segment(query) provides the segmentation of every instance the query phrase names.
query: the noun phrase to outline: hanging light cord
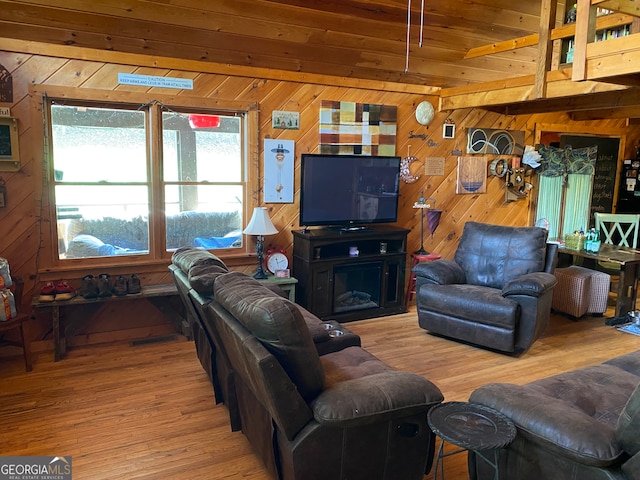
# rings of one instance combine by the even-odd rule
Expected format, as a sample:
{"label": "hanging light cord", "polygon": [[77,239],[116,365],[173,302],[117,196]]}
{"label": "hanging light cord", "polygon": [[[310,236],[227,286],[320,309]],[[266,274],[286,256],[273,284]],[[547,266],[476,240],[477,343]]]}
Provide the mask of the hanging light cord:
{"label": "hanging light cord", "polygon": [[[410,42],[411,13],[411,0],[408,0],[407,15],[406,45],[405,73],[409,72],[409,64]],[[424,0],[421,0],[421,8],[420,29],[420,33],[419,46],[421,49],[423,45],[424,25]]]}
{"label": "hanging light cord", "polygon": [[407,17],[407,21],[406,44],[406,51],[405,70],[406,74],[409,70],[409,54],[410,36],[411,14],[411,0],[408,0]]}
{"label": "hanging light cord", "polygon": [[421,5],[421,11],[420,30],[420,34],[419,47],[421,48],[423,45],[423,40],[424,20],[424,0],[422,0]]}

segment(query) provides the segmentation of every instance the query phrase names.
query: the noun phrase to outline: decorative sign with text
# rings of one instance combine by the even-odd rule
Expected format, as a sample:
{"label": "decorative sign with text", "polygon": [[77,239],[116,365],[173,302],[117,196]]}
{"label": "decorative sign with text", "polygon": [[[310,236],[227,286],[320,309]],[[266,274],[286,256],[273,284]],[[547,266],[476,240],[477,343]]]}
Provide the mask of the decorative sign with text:
{"label": "decorative sign with text", "polygon": [[118,81],[120,84],[140,86],[155,87],[179,89],[193,90],[193,80],[191,79],[154,76],[142,75],[136,74],[118,73]]}

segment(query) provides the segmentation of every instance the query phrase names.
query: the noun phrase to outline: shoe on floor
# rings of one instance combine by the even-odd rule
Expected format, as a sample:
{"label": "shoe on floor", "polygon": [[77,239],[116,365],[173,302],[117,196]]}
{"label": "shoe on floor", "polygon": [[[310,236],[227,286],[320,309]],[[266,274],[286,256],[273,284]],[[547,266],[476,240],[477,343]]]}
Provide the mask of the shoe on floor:
{"label": "shoe on floor", "polygon": [[114,295],[119,296],[124,296],[127,294],[128,288],[128,284],[127,279],[123,276],[121,275],[115,280],[114,285],[112,291]]}
{"label": "shoe on floor", "polygon": [[55,301],[70,300],[76,296],[76,290],[72,287],[65,281],[58,281],[55,285]]}
{"label": "shoe on floor", "polygon": [[42,287],[40,291],[39,300],[41,302],[54,302],[56,295],[56,288],[54,282],[48,280]]}
{"label": "shoe on floor", "polygon": [[84,298],[89,299],[94,299],[98,297],[99,290],[98,289],[98,285],[97,281],[94,276],[90,274],[82,278],[82,282],[81,286],[80,293]]}
{"label": "shoe on floor", "polygon": [[98,297],[108,297],[112,296],[112,289],[110,275],[105,273],[98,275]]}
{"label": "shoe on floor", "polygon": [[127,294],[137,294],[141,292],[141,283],[139,278],[136,274],[132,274],[129,279],[128,282]]}

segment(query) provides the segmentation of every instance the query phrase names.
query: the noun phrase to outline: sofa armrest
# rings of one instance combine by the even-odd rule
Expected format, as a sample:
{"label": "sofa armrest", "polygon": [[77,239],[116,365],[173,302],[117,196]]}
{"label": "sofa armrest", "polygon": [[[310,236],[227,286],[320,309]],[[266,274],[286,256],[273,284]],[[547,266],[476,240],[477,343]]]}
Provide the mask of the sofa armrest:
{"label": "sofa armrest", "polygon": [[625,454],[616,439],[614,429],[599,421],[564,400],[553,397],[530,387],[501,383],[495,383],[483,386],[473,392],[470,397],[470,401],[494,408],[510,418],[517,427],[518,435],[522,435],[528,440],[543,447],[553,453],[583,464],[601,467],[614,463]]}
{"label": "sofa armrest", "polygon": [[622,465],[622,470],[627,476],[631,480],[640,480],[640,452],[637,453]]}
{"label": "sofa armrest", "polygon": [[557,281],[556,277],[551,274],[543,272],[536,272],[532,273],[526,274],[515,279],[508,281],[504,286],[502,290],[502,295],[505,297],[512,295],[526,295],[534,297],[539,297],[541,296],[556,285]]}
{"label": "sofa armrest", "polygon": [[315,399],[311,403],[315,420],[321,424],[337,427],[347,427],[368,424],[393,418],[400,418],[422,412],[426,413],[434,405],[441,403],[443,399],[442,393],[434,384],[422,377],[409,372],[393,371],[387,371],[342,382],[325,390]]}
{"label": "sofa armrest", "polygon": [[440,285],[453,284],[459,284],[466,283],[466,277],[464,271],[455,261],[444,259],[439,260],[419,263],[411,269],[421,284],[436,284]]}

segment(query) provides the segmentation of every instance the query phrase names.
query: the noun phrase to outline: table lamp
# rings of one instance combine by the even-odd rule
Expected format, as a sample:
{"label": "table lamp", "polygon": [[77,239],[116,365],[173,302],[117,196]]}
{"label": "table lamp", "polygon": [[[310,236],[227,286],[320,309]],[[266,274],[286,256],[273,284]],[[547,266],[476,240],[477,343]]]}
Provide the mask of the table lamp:
{"label": "table lamp", "polygon": [[263,258],[264,236],[279,233],[271,221],[266,207],[255,207],[252,217],[248,225],[243,231],[243,233],[248,235],[257,236],[256,251],[258,259],[258,264],[256,272],[253,277],[257,279],[266,279],[267,276],[263,268]]}

